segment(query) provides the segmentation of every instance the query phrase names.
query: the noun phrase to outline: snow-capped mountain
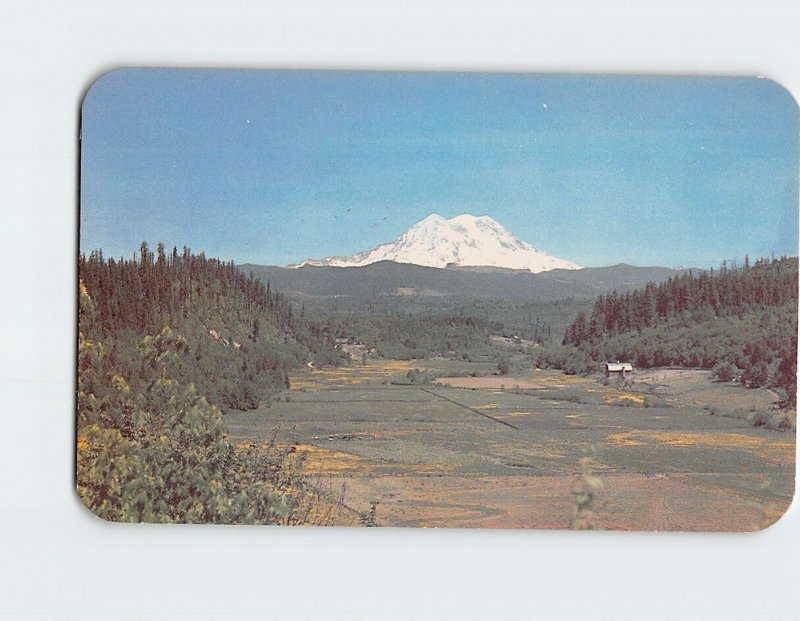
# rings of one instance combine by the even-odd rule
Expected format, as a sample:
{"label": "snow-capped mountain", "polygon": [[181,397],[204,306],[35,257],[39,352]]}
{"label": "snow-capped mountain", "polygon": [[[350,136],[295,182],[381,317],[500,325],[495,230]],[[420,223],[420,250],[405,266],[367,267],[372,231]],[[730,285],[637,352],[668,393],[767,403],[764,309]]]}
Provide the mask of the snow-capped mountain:
{"label": "snow-capped mountain", "polygon": [[386,260],[432,267],[444,268],[449,265],[464,266],[486,266],[524,270],[535,273],[556,269],[581,269],[577,264],[551,256],[520,240],[489,216],[459,215],[448,220],[436,214],[432,214],[411,227],[394,241],[347,257],[330,257],[318,260],[310,259],[289,267],[297,268],[307,266],[358,267]]}

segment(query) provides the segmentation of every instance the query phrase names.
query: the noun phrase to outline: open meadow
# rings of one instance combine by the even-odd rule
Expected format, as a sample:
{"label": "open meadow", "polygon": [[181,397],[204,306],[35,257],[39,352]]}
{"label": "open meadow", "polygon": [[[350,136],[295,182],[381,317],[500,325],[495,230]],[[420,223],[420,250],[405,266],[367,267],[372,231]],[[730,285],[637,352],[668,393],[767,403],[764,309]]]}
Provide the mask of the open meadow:
{"label": "open meadow", "polygon": [[[794,494],[795,433],[753,425],[770,417],[775,395],[765,389],[747,390],[735,383],[715,383],[706,371],[650,370],[633,374],[626,386],[603,382],[600,376],[568,376],[556,371],[531,370],[515,376],[488,375],[495,365],[438,359],[403,361],[372,359],[365,365],[326,369],[309,369],[291,377],[291,389],[267,407],[225,415],[229,438],[239,446],[293,443],[304,458],[305,471],[314,484],[344,502],[338,521],[343,524],[374,522],[385,526],[539,528],[563,529],[572,527],[635,530],[748,531],[769,526],[785,512]],[[416,368],[424,379],[419,383],[408,374]]]}

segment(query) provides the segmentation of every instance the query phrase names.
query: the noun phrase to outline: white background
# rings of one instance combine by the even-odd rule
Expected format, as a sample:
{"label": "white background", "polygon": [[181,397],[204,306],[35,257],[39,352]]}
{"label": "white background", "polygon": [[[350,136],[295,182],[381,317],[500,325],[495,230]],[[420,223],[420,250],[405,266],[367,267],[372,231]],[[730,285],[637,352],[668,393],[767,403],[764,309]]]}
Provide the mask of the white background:
{"label": "white background", "polygon": [[797,619],[800,516],[796,506],[776,525],[762,533],[742,535],[508,532],[217,527],[159,527],[106,524],[84,510],[73,492],[73,422],[77,198],[77,126],[80,98],[90,81],[107,68],[124,65],[441,69],[763,75],[777,79],[796,95],[800,92],[799,14],[790,2],[704,2],[612,3],[454,2],[357,3],[229,2],[222,3],[136,0],[123,3],[53,2],[4,4],[0,16],[2,91],[0,98],[0,266],[0,413],[0,616],[91,619],[188,618],[374,619],[378,618],[493,619]]}

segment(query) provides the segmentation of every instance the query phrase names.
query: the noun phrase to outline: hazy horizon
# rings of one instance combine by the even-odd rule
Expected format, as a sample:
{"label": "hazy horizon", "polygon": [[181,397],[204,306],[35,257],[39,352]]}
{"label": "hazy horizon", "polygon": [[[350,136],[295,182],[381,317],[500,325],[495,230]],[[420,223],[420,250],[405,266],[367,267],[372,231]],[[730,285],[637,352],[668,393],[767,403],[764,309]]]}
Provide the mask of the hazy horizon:
{"label": "hazy horizon", "polygon": [[132,256],[142,240],[191,249],[238,263],[284,265],[331,256],[347,256],[391,241],[432,212],[448,218],[464,213],[491,216],[520,239],[549,254],[588,267],[622,264],[712,268],[724,261],[797,253],[798,203],[798,118],[795,100],[775,82],[754,78],[733,78],[317,71],[122,69],[103,75],[87,92],[82,111],[81,170],[81,252],[101,248],[106,256]]}

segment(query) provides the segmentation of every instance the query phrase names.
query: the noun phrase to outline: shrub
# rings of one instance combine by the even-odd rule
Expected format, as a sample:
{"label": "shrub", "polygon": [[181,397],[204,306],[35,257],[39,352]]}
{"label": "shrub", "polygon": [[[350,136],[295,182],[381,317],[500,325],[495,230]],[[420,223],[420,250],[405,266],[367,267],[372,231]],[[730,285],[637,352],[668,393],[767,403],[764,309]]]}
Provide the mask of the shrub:
{"label": "shrub", "polygon": [[769,369],[767,365],[764,361],[760,361],[746,370],[742,375],[742,382],[749,388],[759,388],[767,385],[769,381]]}
{"label": "shrub", "polygon": [[728,382],[734,379],[735,375],[738,370],[735,366],[728,361],[719,361],[712,369],[712,375],[717,378],[718,381],[723,382]]}
{"label": "shrub", "polygon": [[502,375],[508,375],[511,370],[511,361],[507,356],[503,356],[498,362],[497,368],[499,373]]}
{"label": "shrub", "polygon": [[772,418],[770,413],[763,411],[758,411],[752,414],[751,422],[754,427],[759,427],[764,426],[769,427],[771,423]]}

